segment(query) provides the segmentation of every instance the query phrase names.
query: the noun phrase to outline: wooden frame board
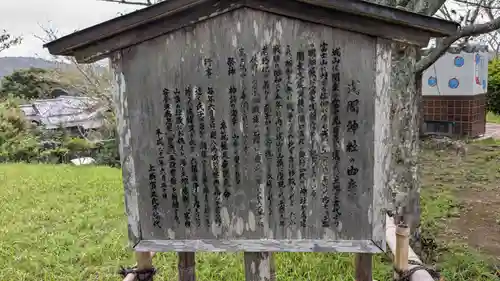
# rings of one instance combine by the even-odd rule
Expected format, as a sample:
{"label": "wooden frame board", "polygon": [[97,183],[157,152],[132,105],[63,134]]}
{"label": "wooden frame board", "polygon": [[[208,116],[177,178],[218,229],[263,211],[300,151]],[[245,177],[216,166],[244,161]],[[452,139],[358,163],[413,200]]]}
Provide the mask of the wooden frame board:
{"label": "wooden frame board", "polygon": [[[131,245],[138,251],[175,251],[179,252],[202,251],[239,251],[338,252],[377,253],[385,250],[385,219],[387,171],[389,155],[389,91],[390,43],[380,39],[250,9],[240,9],[194,26],[189,32],[179,31],[115,53],[113,60],[117,83],[115,91],[127,212]],[[278,201],[289,203],[299,198],[298,192],[284,194],[295,196],[293,200],[279,193],[280,181],[256,183],[255,179],[259,177],[255,169],[244,170],[230,159],[254,159],[257,152],[266,157],[265,133],[270,132],[273,155],[279,155],[279,135],[273,132],[288,131],[299,149],[315,150],[319,158],[309,159],[303,164],[297,158],[284,164],[282,170],[294,171],[295,183],[299,182],[294,164],[303,165],[310,181],[319,180],[305,188],[309,204],[302,209],[288,205],[281,210]],[[200,149],[209,132],[196,137],[195,149],[190,148],[190,123],[197,132],[204,123],[207,130],[213,129],[216,153],[219,166],[226,158],[231,163],[227,167],[229,186],[217,181],[218,186],[227,188],[232,195],[243,191],[246,197],[222,203],[220,211],[215,213],[214,196],[223,196],[225,190],[216,195],[210,191],[206,200],[200,197],[202,191],[183,194],[182,179],[190,162],[201,166],[204,154]],[[300,130],[293,126],[285,129],[274,123],[249,123],[253,80],[262,88],[267,78],[272,85],[267,98],[264,91],[257,91],[260,99],[271,103],[258,102],[258,110],[252,113],[264,119],[267,104],[275,122],[283,118],[290,124],[300,125],[298,119],[314,111],[316,123],[307,121],[308,128],[332,128],[335,115],[331,111],[335,95],[339,96],[343,112],[338,115],[342,125],[358,120],[361,135],[349,136],[349,129],[340,129],[340,134],[347,139],[340,144],[334,144],[333,131],[328,132],[324,141],[330,148],[322,150],[315,138],[322,138],[321,133],[307,134],[308,141],[300,144]],[[340,165],[342,186],[346,189],[351,176],[360,184],[351,191],[344,190],[338,202],[344,212],[336,225],[331,217],[322,220],[322,204],[328,204],[333,211],[334,189],[325,188],[323,197],[319,185],[332,186],[334,178],[328,176],[335,165]],[[218,128],[226,128],[238,138],[251,137],[255,128],[259,131],[260,140],[256,148],[244,149],[242,142],[239,149],[229,147],[226,157],[223,150],[226,132]],[[182,141],[172,144],[176,156],[172,164],[179,168],[168,174],[168,152],[161,148],[169,138]],[[258,214],[257,206],[238,207],[254,204],[257,197],[254,188],[262,190],[271,207]],[[303,100],[307,113],[300,113],[300,82],[290,77],[304,76],[309,98]],[[209,124],[209,87],[214,87],[217,127]],[[360,118],[345,110],[352,93],[358,96]],[[280,178],[279,157],[270,157],[267,173]],[[294,214],[307,213],[307,228],[289,224]],[[240,108],[248,101],[250,108],[237,110],[242,124],[231,122],[232,100]],[[162,182],[174,178],[175,192],[160,197]],[[348,155],[344,145],[356,141],[363,151],[357,157]],[[198,167],[193,177],[186,177],[185,183],[192,187],[202,182],[203,178]],[[362,172],[351,175],[349,156],[358,159]],[[293,114],[288,116],[276,102],[279,94],[284,103],[292,104]],[[206,221],[189,210],[210,208]],[[260,62],[269,62],[268,66],[257,65],[252,75],[251,57],[259,57]],[[334,164],[333,147],[340,148],[340,164]],[[199,102],[205,119],[198,119],[194,112]],[[259,228],[255,221],[258,216],[267,217]],[[207,64],[212,64],[213,77],[207,77]],[[177,199],[181,208],[177,211],[170,207]],[[323,46],[327,46],[325,65],[322,61]],[[318,163],[324,163],[327,170],[322,174]],[[300,155],[296,152],[283,152],[283,156]],[[171,98],[165,111],[165,95]],[[334,81],[335,71],[339,72],[339,81]],[[338,49],[343,60],[335,58]],[[360,87],[356,94],[353,82]],[[257,167],[251,160],[248,167]],[[234,74],[229,62],[234,62]],[[219,214],[221,220],[213,226]],[[263,71],[262,67],[269,67],[269,72]],[[326,105],[325,112],[317,110]],[[216,174],[224,175],[224,168]],[[239,151],[249,151],[245,156]]]}

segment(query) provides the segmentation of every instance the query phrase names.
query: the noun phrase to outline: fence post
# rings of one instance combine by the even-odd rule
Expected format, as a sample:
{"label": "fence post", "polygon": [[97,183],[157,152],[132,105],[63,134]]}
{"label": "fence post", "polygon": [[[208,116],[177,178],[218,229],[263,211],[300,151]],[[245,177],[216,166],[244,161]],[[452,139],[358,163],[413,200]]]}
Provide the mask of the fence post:
{"label": "fence post", "polygon": [[[400,271],[404,271],[408,270],[408,264],[409,264],[408,260],[409,254],[409,241],[410,229],[407,225],[401,224],[396,227],[396,244],[395,255],[394,260],[395,268]],[[394,274],[395,279],[400,277],[396,271]]]}
{"label": "fence post", "polygon": [[273,254],[270,252],[245,252],[244,255],[245,281],[275,281],[275,266]]}
{"label": "fence post", "polygon": [[178,255],[178,280],[181,281],[194,281],[196,280],[195,259],[195,253],[193,252],[179,252]]}
{"label": "fence post", "polygon": [[[144,270],[153,269],[153,265],[152,260],[154,253],[148,252],[135,252],[137,264],[137,270]],[[122,280],[125,281],[133,281],[137,280],[137,275],[134,273],[130,273]],[[153,281],[153,275],[151,275],[151,278],[147,281]]]}
{"label": "fence post", "polygon": [[372,254],[369,254],[359,253],[355,255],[355,280],[358,281],[372,281]]}

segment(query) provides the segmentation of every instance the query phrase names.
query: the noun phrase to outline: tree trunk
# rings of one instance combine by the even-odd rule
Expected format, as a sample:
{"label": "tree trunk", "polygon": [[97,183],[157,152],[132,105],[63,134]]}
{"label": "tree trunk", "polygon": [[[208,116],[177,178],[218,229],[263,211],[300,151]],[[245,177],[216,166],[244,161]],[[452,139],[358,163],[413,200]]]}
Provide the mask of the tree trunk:
{"label": "tree trunk", "polygon": [[[419,111],[419,138],[421,138],[425,136],[425,132],[424,111],[424,105],[422,93],[422,77],[423,72],[418,72],[420,73],[416,73],[416,90],[418,99]],[[421,49],[417,49],[417,61],[421,59],[422,53]]]}
{"label": "tree trunk", "polygon": [[[391,117],[392,147],[391,169],[389,186],[393,196],[393,209],[400,216],[396,218],[396,223],[402,220],[411,227],[411,241],[419,245],[420,207],[420,177],[418,169],[419,138],[423,123],[423,108],[421,96],[421,74],[414,71],[416,63],[420,58],[420,51],[419,47],[395,43],[393,49],[391,84],[391,100],[393,113]],[[447,0],[410,0],[406,1],[384,0],[365,0],[365,1],[393,7],[402,5],[405,10],[431,16],[435,14],[444,4]],[[416,245],[416,249],[421,248]]]}
{"label": "tree trunk", "polygon": [[397,223],[403,221],[410,226],[412,230],[417,229],[420,223],[420,182],[418,170],[418,166],[420,111],[420,99],[417,91],[416,76],[414,72],[414,67],[416,62],[418,47],[397,43],[393,43],[393,61],[391,77],[391,119],[392,149],[390,180],[389,186],[394,199],[393,203],[393,207],[397,214]]}

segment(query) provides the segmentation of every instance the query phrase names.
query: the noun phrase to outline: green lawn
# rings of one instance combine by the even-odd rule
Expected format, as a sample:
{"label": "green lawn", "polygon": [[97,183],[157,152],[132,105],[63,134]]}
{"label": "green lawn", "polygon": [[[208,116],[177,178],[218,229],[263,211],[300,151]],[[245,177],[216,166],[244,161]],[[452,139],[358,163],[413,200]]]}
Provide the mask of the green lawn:
{"label": "green lawn", "polygon": [[500,123],[500,115],[496,115],[490,112],[488,112],[486,118],[488,123]]}
{"label": "green lawn", "polygon": [[[75,167],[59,165],[0,164],[0,277],[0,281],[49,280],[79,281],[86,280],[121,280],[116,273],[120,265],[127,266],[134,264],[133,256],[127,245],[126,218],[124,212],[120,170],[104,167]],[[353,280],[353,257],[346,254],[317,254],[285,253],[276,255],[277,280],[290,281],[306,280],[310,281]],[[448,280],[462,281],[469,280],[495,280],[490,266],[472,251],[458,251],[461,247],[443,249],[440,245],[437,256]],[[197,254],[197,280],[224,280],[231,281],[244,280],[242,254]],[[442,221],[455,207],[451,190],[433,187],[423,189],[425,222],[429,235],[433,234]],[[163,253],[156,256],[154,261],[159,270],[156,280],[176,280],[176,255],[169,253]],[[379,256],[375,259],[374,278],[378,280],[391,280],[391,266]]]}

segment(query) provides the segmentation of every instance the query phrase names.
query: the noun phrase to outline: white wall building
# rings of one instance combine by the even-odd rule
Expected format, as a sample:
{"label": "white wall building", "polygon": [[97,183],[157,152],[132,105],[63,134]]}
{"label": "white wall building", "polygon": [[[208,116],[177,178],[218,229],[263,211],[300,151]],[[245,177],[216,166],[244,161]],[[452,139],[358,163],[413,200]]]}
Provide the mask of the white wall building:
{"label": "white wall building", "polygon": [[423,73],[422,80],[422,94],[425,96],[463,96],[483,94],[487,92],[488,82],[488,66],[489,54],[485,46],[472,46],[469,48],[452,48]]}

